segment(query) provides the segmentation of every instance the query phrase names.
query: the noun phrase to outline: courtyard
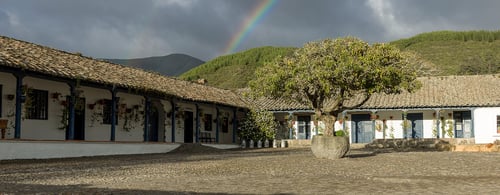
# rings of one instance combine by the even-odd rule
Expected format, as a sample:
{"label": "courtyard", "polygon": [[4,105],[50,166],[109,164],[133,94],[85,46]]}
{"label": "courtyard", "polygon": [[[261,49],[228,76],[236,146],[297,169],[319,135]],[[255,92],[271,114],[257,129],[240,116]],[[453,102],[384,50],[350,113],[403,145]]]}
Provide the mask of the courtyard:
{"label": "courtyard", "polygon": [[432,152],[391,152],[379,153],[363,150],[352,150],[345,159],[333,160],[315,159],[309,148],[277,148],[222,150],[194,144],[187,144],[169,153],[161,154],[110,156],[39,160],[16,160],[0,161],[0,193],[15,194],[37,193],[48,194],[86,194],[90,193],[105,194],[377,194],[381,193],[398,194],[494,194],[500,193],[498,186],[500,182],[500,153]]}

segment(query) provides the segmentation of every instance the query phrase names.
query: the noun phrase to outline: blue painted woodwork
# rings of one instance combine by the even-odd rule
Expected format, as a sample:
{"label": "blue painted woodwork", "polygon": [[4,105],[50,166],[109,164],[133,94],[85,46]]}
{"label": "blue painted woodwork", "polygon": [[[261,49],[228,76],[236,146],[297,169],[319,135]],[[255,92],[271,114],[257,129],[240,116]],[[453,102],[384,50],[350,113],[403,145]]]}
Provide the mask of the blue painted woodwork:
{"label": "blue painted woodwork", "polygon": [[237,109],[235,108],[233,108],[233,128],[232,143],[236,143],[237,127],[237,121],[238,123],[237,119],[236,114],[237,116]]}
{"label": "blue painted woodwork", "polygon": [[471,138],[474,138],[475,136],[474,121],[475,121],[473,111],[474,113],[475,108],[471,108],[470,112],[471,114],[471,119],[470,117],[471,123]]}
{"label": "blue painted woodwork", "polygon": [[19,73],[15,73],[14,75],[16,78],[16,103],[15,108],[16,106],[15,121],[15,127],[14,138],[16,139],[20,139],[21,135],[21,127],[22,107],[22,101],[23,97],[22,91],[23,79],[25,76],[25,74]]}
{"label": "blue painted woodwork", "polygon": [[117,99],[115,87],[114,87],[110,90],[112,95],[111,117],[111,130],[110,141],[115,141],[116,123],[116,115],[117,109],[116,111],[117,103]]}
{"label": "blue painted woodwork", "polygon": [[[293,139],[293,127],[289,127],[289,139]],[[289,121],[287,122],[292,122],[293,120],[293,113],[291,112],[287,113],[289,114],[289,119],[288,119]]]}
{"label": "blue painted woodwork", "polygon": [[2,85],[0,85],[0,118],[2,118],[2,111],[3,109],[2,108],[3,95],[2,91],[3,93]]}
{"label": "blue painted woodwork", "polygon": [[406,131],[405,138],[423,138],[423,114],[421,113],[408,113],[406,117],[406,119],[410,122],[410,126],[406,129],[404,130]]}
{"label": "blue painted woodwork", "polygon": [[374,138],[373,123],[370,119],[370,114],[354,114],[350,117],[352,117],[352,124],[351,122],[352,127],[350,128],[355,132],[352,136],[352,143],[367,143],[371,142]]}
{"label": "blue painted woodwork", "polygon": [[175,123],[176,125],[175,120],[176,120],[175,117],[177,111],[175,103],[175,102],[172,98],[171,103],[171,129],[172,127],[171,132],[171,142],[175,143],[175,136],[176,128]]}
{"label": "blue painted woodwork", "polygon": [[219,109],[220,108],[216,107],[216,143],[219,143],[219,123],[220,125],[219,117],[220,119],[219,115],[220,115]]}
{"label": "blue painted woodwork", "polygon": [[193,125],[194,115],[193,117],[193,112],[189,111],[184,111],[184,143],[193,143],[193,129],[194,131]]}
{"label": "blue painted woodwork", "polygon": [[67,98],[68,102],[68,108],[69,114],[67,132],[66,139],[69,140],[74,140],[74,136],[75,128],[74,126],[75,122],[75,104],[76,102],[75,85],[68,83],[68,84],[70,88],[70,96]]}
{"label": "blue painted woodwork", "polygon": [[200,127],[200,112],[199,105],[197,104],[195,104],[196,110],[196,125],[195,130],[196,128],[195,137],[195,142],[198,143],[199,143]]}
{"label": "blue painted woodwork", "polygon": [[143,138],[144,142],[148,142],[149,141],[150,125],[150,121],[151,105],[151,101],[149,97],[148,96],[144,96],[145,100],[144,122],[144,126],[143,131],[144,131],[143,136],[144,136]]}
{"label": "blue painted woodwork", "polygon": [[473,137],[472,128],[471,111],[454,111],[453,113],[454,123],[455,121],[454,128],[454,132],[455,138],[471,138]]}
{"label": "blue painted woodwork", "polygon": [[310,116],[298,116],[297,119],[298,128],[297,139],[309,139],[310,137]]}
{"label": "blue painted woodwork", "polygon": [[148,141],[152,142],[150,141],[158,142],[159,140],[159,132],[158,134],[159,129],[158,125],[159,121],[159,114],[158,109],[150,100],[150,109],[148,116],[149,114],[148,138],[147,142]]}

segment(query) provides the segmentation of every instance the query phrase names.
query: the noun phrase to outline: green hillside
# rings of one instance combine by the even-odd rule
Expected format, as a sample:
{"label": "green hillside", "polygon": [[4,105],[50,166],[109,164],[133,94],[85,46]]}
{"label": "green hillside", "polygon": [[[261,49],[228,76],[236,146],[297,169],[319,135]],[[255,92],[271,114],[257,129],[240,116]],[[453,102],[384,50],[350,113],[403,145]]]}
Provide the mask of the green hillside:
{"label": "green hillside", "polygon": [[432,62],[441,73],[441,75],[483,74],[500,73],[500,31],[467,31],[463,32],[443,31],[436,31],[438,32],[423,33],[407,39],[401,39],[390,43],[398,47],[403,51],[412,51],[416,53],[425,60]]}
{"label": "green hillside", "polygon": [[[407,39],[397,40],[389,43],[405,51],[409,51],[414,53],[416,57],[412,59],[417,63],[426,65],[421,69],[425,73],[418,73],[421,75],[452,75],[479,74],[500,73],[500,31],[467,31],[463,32],[445,31],[438,31],[436,32],[423,33]],[[294,50],[294,48],[266,47],[252,49],[242,52],[217,58],[199,66],[181,75],[181,79],[194,80],[201,78],[207,79],[209,85],[230,89],[246,87],[247,82],[251,79],[256,68],[264,63],[273,59],[278,56],[285,56]]]}
{"label": "green hillside", "polygon": [[246,87],[248,81],[251,79],[256,68],[267,62],[274,60],[277,56],[285,56],[291,53],[296,48],[286,47],[272,47],[268,46],[268,47],[253,48],[245,51],[229,55],[218,57],[186,72],[179,77],[182,79],[193,81],[202,78],[207,80],[209,85],[229,89],[241,88]]}

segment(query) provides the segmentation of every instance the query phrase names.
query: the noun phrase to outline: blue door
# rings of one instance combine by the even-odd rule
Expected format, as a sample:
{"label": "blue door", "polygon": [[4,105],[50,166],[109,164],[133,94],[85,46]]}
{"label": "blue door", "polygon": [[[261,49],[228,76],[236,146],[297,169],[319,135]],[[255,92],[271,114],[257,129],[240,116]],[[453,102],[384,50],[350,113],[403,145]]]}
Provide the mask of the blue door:
{"label": "blue door", "polygon": [[405,137],[406,138],[423,138],[423,114],[421,113],[410,113],[408,114],[407,115],[407,119],[410,123],[410,124],[406,130]]}
{"label": "blue door", "polygon": [[368,114],[353,114],[352,117],[352,126],[351,128],[354,132],[352,136],[352,143],[369,143],[373,140],[374,136],[373,123],[370,119],[370,115]]}
{"label": "blue door", "polygon": [[456,111],[454,112],[453,113],[455,134],[455,138],[472,138],[473,136],[471,123],[471,112],[469,111]]}
{"label": "blue door", "polygon": [[310,116],[299,116],[298,119],[298,129],[297,138],[300,139],[309,139],[310,137]]}

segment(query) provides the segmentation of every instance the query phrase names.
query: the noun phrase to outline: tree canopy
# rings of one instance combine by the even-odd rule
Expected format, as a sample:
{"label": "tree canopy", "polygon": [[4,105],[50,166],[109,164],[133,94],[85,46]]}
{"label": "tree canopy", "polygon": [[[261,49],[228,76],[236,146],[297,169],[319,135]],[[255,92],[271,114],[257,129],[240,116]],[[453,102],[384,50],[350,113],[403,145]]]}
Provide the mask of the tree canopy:
{"label": "tree canopy", "polygon": [[[358,107],[365,103],[374,93],[399,93],[405,90],[412,91],[420,87],[416,77],[415,69],[398,49],[387,44],[369,44],[357,38],[351,37],[345,37],[336,39],[327,39],[316,42],[310,42],[298,49],[290,56],[280,58],[257,69],[253,80],[249,83],[253,96],[266,96],[272,98],[282,98],[294,100],[308,105],[315,110],[316,117],[322,120],[326,124],[325,135],[333,135],[333,125],[338,115],[345,110]],[[348,105],[346,103],[353,100],[359,100]]]}

